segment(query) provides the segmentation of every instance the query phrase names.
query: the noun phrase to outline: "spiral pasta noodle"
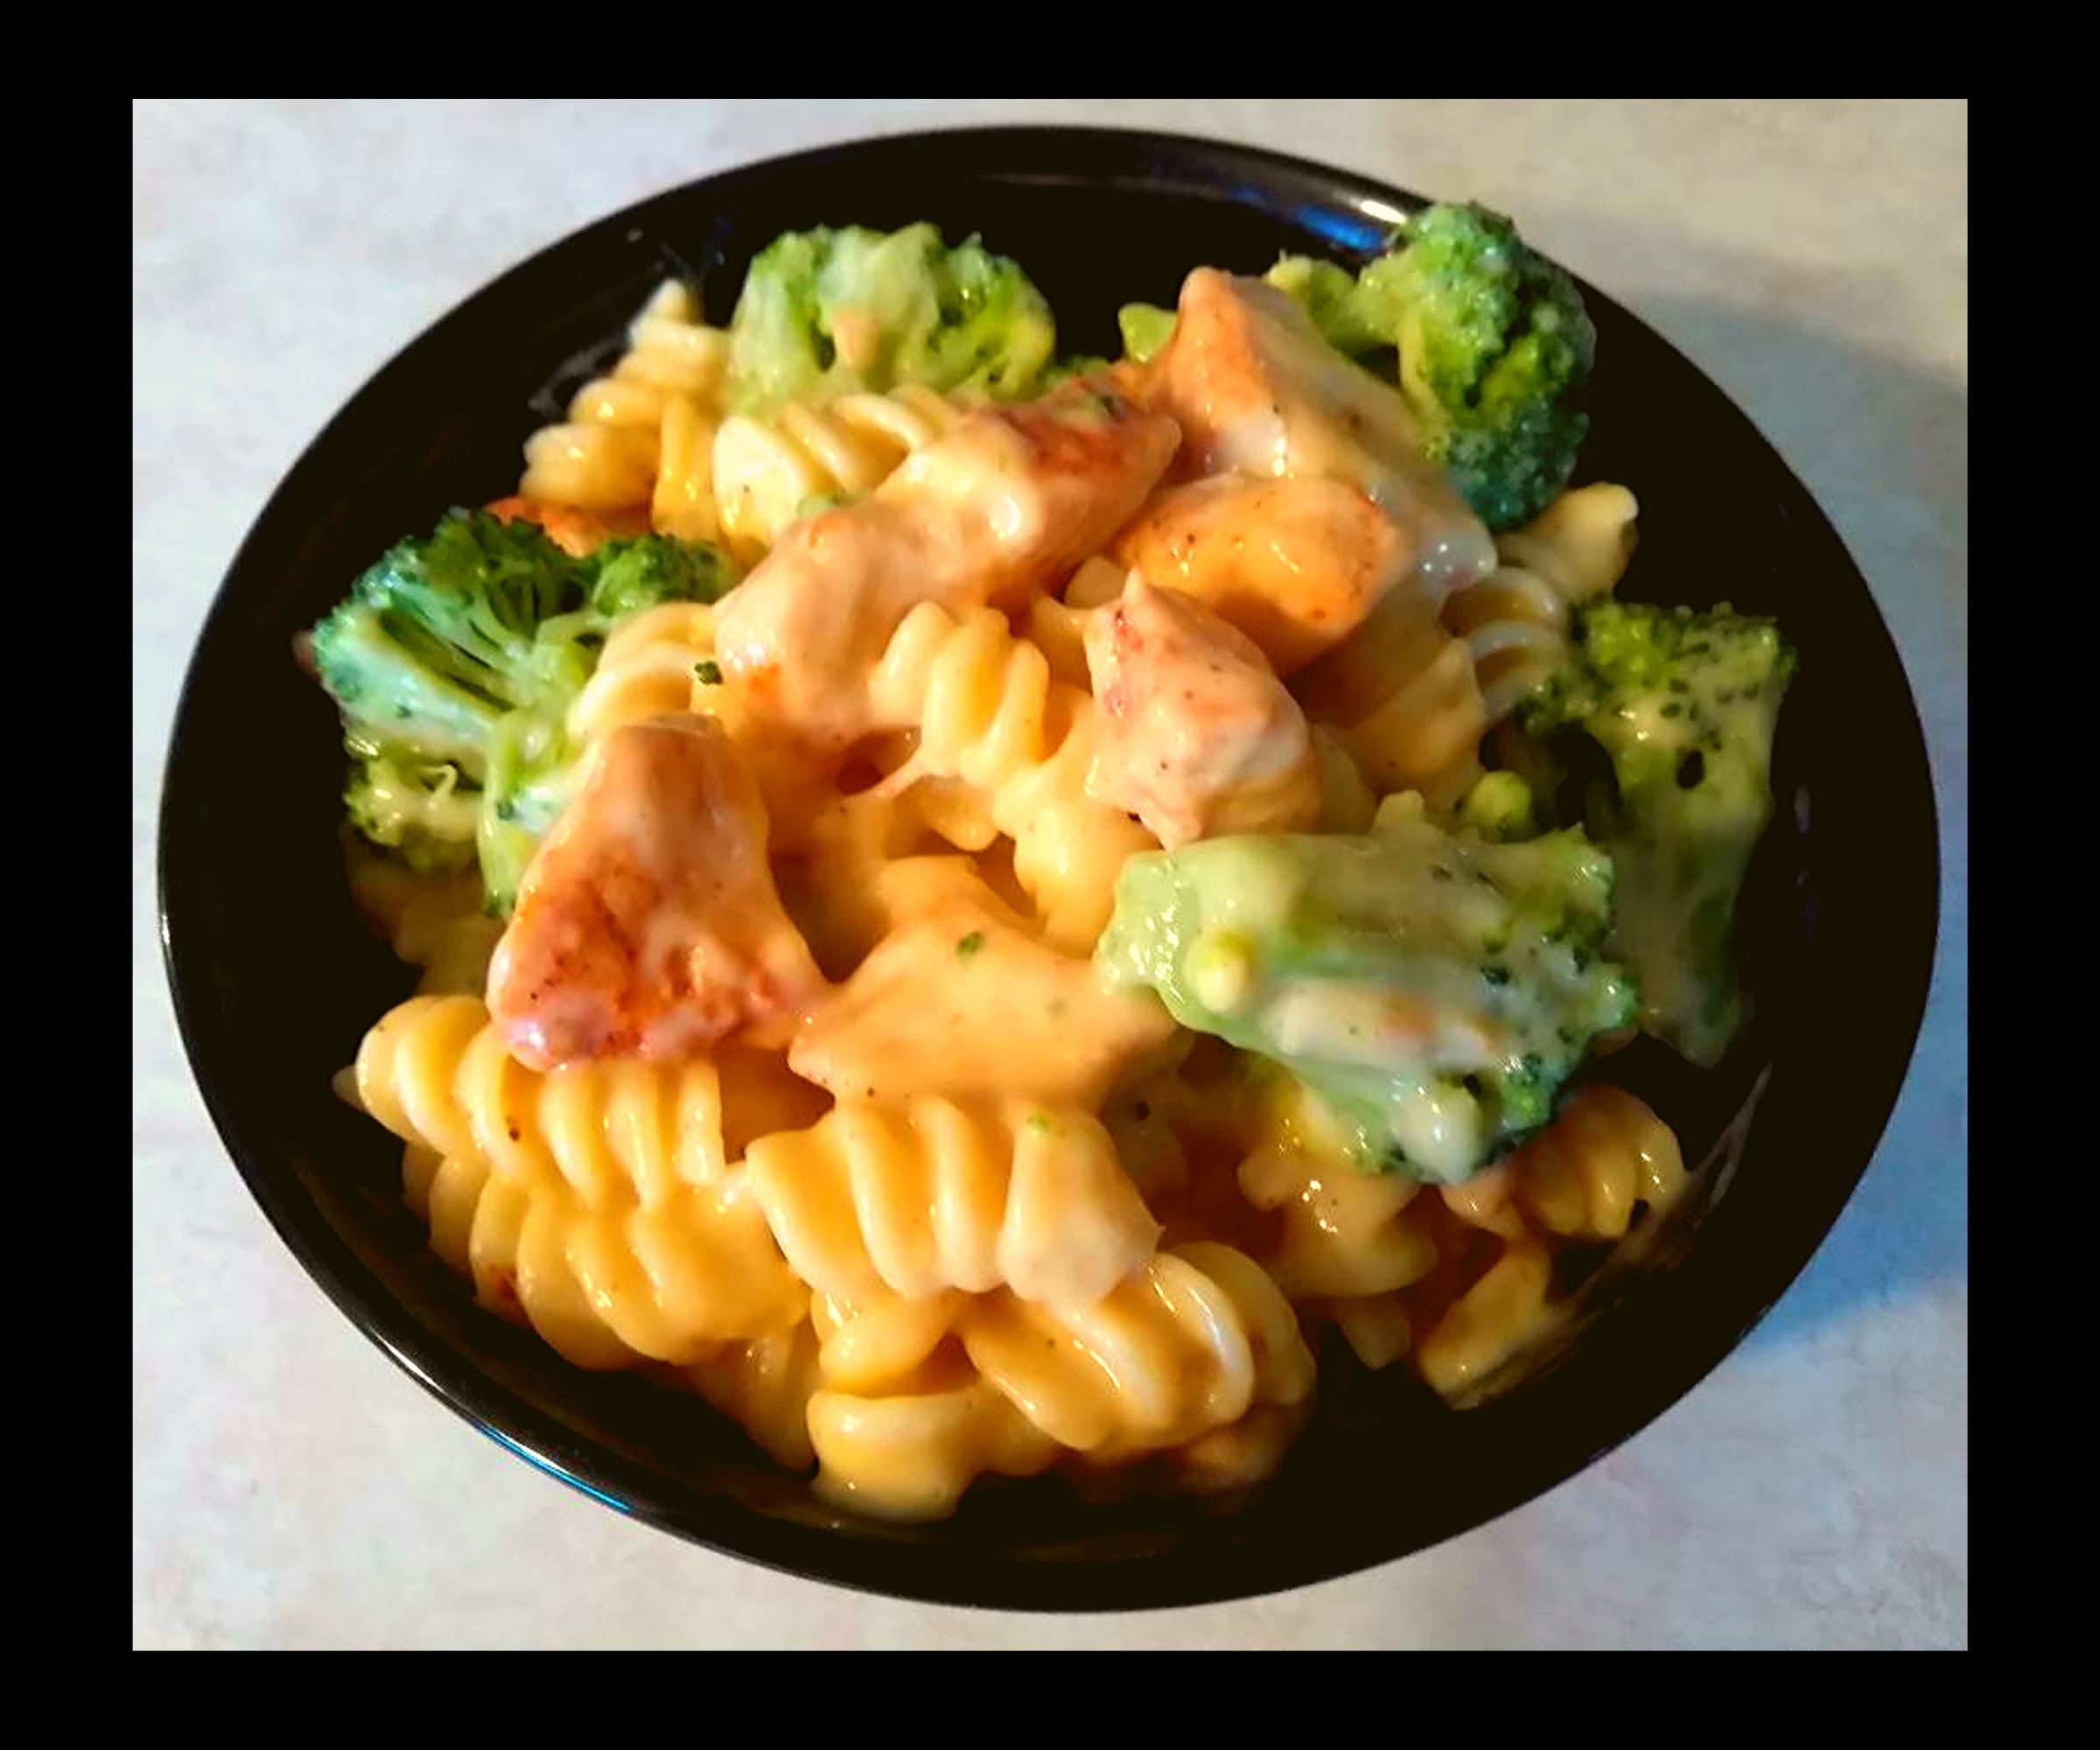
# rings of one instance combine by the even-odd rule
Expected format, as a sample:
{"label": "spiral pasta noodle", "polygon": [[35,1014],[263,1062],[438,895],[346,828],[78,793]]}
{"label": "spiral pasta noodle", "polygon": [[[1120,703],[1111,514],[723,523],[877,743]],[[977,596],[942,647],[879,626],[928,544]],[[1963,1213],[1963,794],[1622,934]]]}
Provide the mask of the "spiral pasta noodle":
{"label": "spiral pasta noodle", "polygon": [[1107,1133],[1088,1112],[1052,1110],[1022,1099],[967,1102],[923,1096],[898,1103],[846,1100],[808,1130],[766,1137],[752,1144],[746,1164],[751,1188],[790,1265],[816,1292],[860,1302],[888,1294],[919,1299],[955,1288],[978,1294],[1005,1286],[1024,1298],[1059,1305],[1082,1304],[1102,1296],[1150,1256],[1159,1229],[1118,1162]]}
{"label": "spiral pasta noodle", "polygon": [[1400,1174],[1368,1172],[1344,1160],[1325,1160],[1290,1143],[1269,1143],[1248,1156],[1236,1173],[1242,1192],[1256,1208],[1278,1212],[1281,1217],[1279,1241],[1261,1260],[1280,1289],[1292,1298],[1358,1298],[1388,1293],[1423,1278],[1437,1261],[1434,1243],[1418,1224],[1407,1221],[1409,1208],[1423,1192],[1418,1181]]}
{"label": "spiral pasta noodle", "polygon": [[1371,789],[1381,796],[1402,790],[1420,790],[1432,803],[1449,802],[1480,775],[1479,744],[1489,724],[1468,647],[1446,629],[1429,598],[1412,585],[1394,589],[1349,637],[1294,676],[1292,688],[1312,722],[1328,725]]}
{"label": "spiral pasta noodle", "polygon": [[[1642,1209],[1659,1214],[1676,1201],[1689,1182],[1675,1134],[1641,1099],[1621,1089],[1597,1083],[1579,1090],[1549,1125],[1494,1169],[1463,1185],[1440,1187],[1438,1200],[1457,1228],[1438,1237],[1458,1276],[1455,1295],[1439,1307],[1434,1297],[1418,1309],[1423,1330],[1414,1348],[1414,1364],[1424,1380],[1446,1397],[1460,1397],[1516,1354],[1557,1329],[1572,1309],[1553,1297],[1553,1255],[1567,1244],[1616,1242],[1625,1236]],[[1461,1236],[1477,1236],[1469,1249]]]}
{"label": "spiral pasta noodle", "polygon": [[907,456],[952,429],[963,415],[958,405],[924,386],[905,384],[886,394],[851,394],[818,408],[789,402],[762,415],[734,415],[723,422],[712,442],[712,484],[723,537],[738,556],[752,560],[772,546],[781,530],[802,515],[808,500],[871,492]]}
{"label": "spiral pasta noodle", "polygon": [[1638,1096],[1608,1085],[1592,1085],[1578,1092],[1549,1126],[1508,1160],[1515,1199],[1533,1225],[1561,1238],[1578,1241],[1614,1241],[1626,1236],[1640,1208],[1658,1214],[1676,1201],[1688,1181],[1678,1141],[1670,1128]]}
{"label": "spiral pasta noodle", "polygon": [[1448,1307],[1416,1344],[1413,1358],[1417,1370],[1429,1385],[1446,1398],[1456,1398],[1544,1334],[1556,1316],[1549,1303],[1552,1277],[1551,1253],[1534,1241],[1512,1242],[1487,1270]]}
{"label": "spiral pasta noodle", "polygon": [[424,996],[399,1005],[368,1032],[354,1064],[357,1092],[365,1110],[411,1145],[410,1200],[424,1201],[439,1255],[472,1277],[482,1304],[526,1320],[563,1355],[584,1367],[621,1368],[642,1358],[682,1364],[705,1358],[715,1345],[791,1326],[804,1312],[808,1294],[781,1259],[757,1205],[722,1161],[720,1090],[713,1066],[703,1060],[671,1068],[617,1060],[536,1073],[515,1062],[478,998]]}
{"label": "spiral pasta noodle", "polygon": [[489,962],[502,929],[500,921],[486,914],[480,874],[472,869],[448,874],[419,873],[368,850],[354,838],[346,844],[346,870],[354,900],[398,958],[422,970],[417,994],[477,993],[484,987]]}
{"label": "spiral pasta noodle", "polygon": [[[1311,1404],[1314,1366],[1289,1306],[1257,1264],[1227,1247],[1200,1242],[1155,1256],[1109,1295],[1088,1306],[1054,1309],[1004,1293],[905,1305],[872,1343],[892,1368],[920,1365],[884,1382],[880,1370],[864,1365],[850,1387],[831,1371],[840,1326],[823,1346],[825,1387],[810,1398],[809,1424],[823,1494],[872,1514],[919,1519],[948,1513],[971,1482],[983,1474],[1031,1475],[1060,1461],[1095,1473],[1150,1460],[1160,1473],[1186,1485],[1224,1489],[1270,1474]],[[966,1361],[936,1348],[953,1331]]]}
{"label": "spiral pasta noodle", "polygon": [[809,1321],[805,1319],[788,1330],[771,1332],[742,1342],[731,1343],[683,1369],[683,1378],[710,1404],[745,1428],[753,1442],[777,1463],[794,1471],[807,1470],[816,1460],[808,1427],[808,1404],[821,1381],[816,1336]]}
{"label": "spiral pasta noodle", "polygon": [[1444,623],[1468,648],[1488,726],[1501,722],[1569,655],[1571,610],[1614,589],[1630,561],[1635,537],[1638,501],[1624,486],[1600,483],[1564,493],[1528,527],[1499,537],[1497,569],[1449,598],[1442,611]]}
{"label": "spiral pasta noodle", "polygon": [[872,704],[881,723],[920,732],[910,772],[959,776],[987,793],[993,823],[1013,840],[1014,872],[1043,916],[1046,934],[1059,947],[1090,948],[1111,909],[1116,876],[1128,856],[1155,847],[1153,837],[1124,814],[1086,794],[1096,732],[1093,701],[1084,691],[1055,679],[1041,650],[1012,633],[997,609],[979,608],[958,619],[934,603],[921,603],[906,616],[886,649],[871,688]]}
{"label": "spiral pasta noodle", "polygon": [[666,401],[659,426],[657,469],[650,500],[651,528],[687,541],[713,541],[719,536],[719,513],[715,494],[713,458],[717,426],[703,403],[684,395],[674,395]]}
{"label": "spiral pasta noodle", "polygon": [[592,677],[570,705],[570,733],[583,742],[596,740],[615,727],[688,709],[694,704],[697,666],[713,652],[713,609],[706,604],[679,602],[648,608],[619,623],[606,640]]}
{"label": "spiral pasta noodle", "polygon": [[875,1516],[907,1520],[938,1518],[952,1512],[970,1486],[984,1474],[1032,1475],[1047,1469],[1059,1456],[1059,1447],[987,1381],[976,1377],[935,1389],[873,1396],[824,1388],[809,1398],[807,1429],[819,1465],[817,1491],[835,1502]]}
{"label": "spiral pasta noodle", "polygon": [[[682,448],[680,459],[689,472],[692,455],[707,455],[711,434],[698,429],[720,386],[727,361],[727,334],[702,323],[697,301],[685,285],[671,280],[655,292],[630,326],[628,348],[611,374],[586,384],[571,401],[566,421],[542,428],[528,439],[520,492],[524,497],[584,509],[609,510],[651,505],[656,494],[668,409],[684,403],[676,435]],[[666,508],[676,511],[675,488]]]}
{"label": "spiral pasta noodle", "polygon": [[1088,1306],[1059,1308],[997,1294],[972,1303],[957,1323],[962,1348],[983,1377],[1059,1446],[1107,1461],[1180,1446],[1237,1421],[1257,1405],[1298,1403],[1313,1390],[1313,1362],[1288,1301],[1260,1266],[1228,1247],[1201,1242],[1158,1254],[1107,1296]]}

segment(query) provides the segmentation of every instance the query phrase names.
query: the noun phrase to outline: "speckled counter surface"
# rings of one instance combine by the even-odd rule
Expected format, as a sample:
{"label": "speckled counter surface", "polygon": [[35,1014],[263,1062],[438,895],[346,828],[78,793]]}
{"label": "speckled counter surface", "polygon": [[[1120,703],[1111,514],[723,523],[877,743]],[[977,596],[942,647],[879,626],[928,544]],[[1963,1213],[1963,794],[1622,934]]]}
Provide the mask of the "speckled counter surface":
{"label": "speckled counter surface", "polygon": [[[133,1625],[140,1647],[1950,1647],[1967,1642],[1966,1038],[1967,111],[1950,104],[990,102],[143,105],[135,112]],[[1517,1512],[1403,1564],[1271,1599],[1173,1613],[1049,1618],[922,1606],[837,1592],[719,1558],[626,1521],[528,1469],[416,1389],[332,1307],[267,1227],[211,1130],[177,1039],[153,926],[153,839],[166,736],[189,648],[228,560],[276,482],[333,410],[402,343],[493,275],[580,224],[679,181],[809,144],[911,127],[1006,120],[1108,122],[1236,137],[1513,211],[1532,239],[1632,306],[1743,404],[1821,500],[1872,584],[1919,692],[1938,785],[1945,864],[1941,956],[1916,1063],[1872,1168],[1805,1275],[1744,1348],[1670,1413],[1589,1471]]]}

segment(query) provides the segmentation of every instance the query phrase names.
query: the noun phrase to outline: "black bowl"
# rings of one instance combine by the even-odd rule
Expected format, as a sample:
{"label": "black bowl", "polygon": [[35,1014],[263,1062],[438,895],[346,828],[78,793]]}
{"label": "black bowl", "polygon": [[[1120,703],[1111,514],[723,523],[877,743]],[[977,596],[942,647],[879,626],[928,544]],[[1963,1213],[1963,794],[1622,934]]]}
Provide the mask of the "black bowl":
{"label": "black bowl", "polygon": [[[1696,1076],[1657,1046],[1614,1064],[1681,1129],[1690,1159],[1714,1152],[1691,1242],[1663,1245],[1614,1290],[1612,1308],[1533,1376],[1474,1410],[1450,1414],[1409,1382],[1323,1355],[1321,1411],[1278,1479],[1245,1500],[1080,1505],[1046,1483],[982,1488],[951,1522],[906,1529],[836,1514],[703,1406],[634,1379],[575,1371],[528,1334],[475,1309],[399,1200],[398,1145],[332,1096],[329,1079],[411,977],[367,933],[350,903],[335,838],[341,752],[332,707],[291,663],[290,643],[394,538],[513,489],[522,438],[615,336],[669,263],[702,277],[710,319],[724,321],[749,255],[780,230],[828,221],[891,227],[925,218],[1019,258],[1049,296],[1068,347],[1112,354],[1120,302],[1172,303],[1185,271],[1200,262],[1257,272],[1284,249],[1359,260],[1419,198],[1360,178],[1264,152],[1177,137],[1103,130],[1001,128],[879,139],[756,164],[659,196],[575,234],[508,273],[431,327],[358,393],[290,471],[235,557],[200,637],[175,724],[160,827],[162,923],[175,1003],[199,1082],[223,1139],[276,1228],[340,1308],[428,1390],[524,1459],[618,1508],[694,1540],[798,1573],[899,1595],[991,1606],[1103,1609],[1220,1600],[1341,1575],[1410,1553],[1488,1520],[1554,1485],[1647,1424],[1721,1360],[1802,1270],[1867,1165],[1904,1075],[1927,991],[1936,918],[1937,860],[1928,766],[1905,675],[1861,576],[1802,486],[1726,396],[1651,330],[1587,286],[1600,353],[1583,477],[1625,480],[1642,500],[1642,542],[1627,593],[1774,612],[1802,654],[1777,751],[1779,813],[1755,870],[1745,929],[1758,1019],[1719,1070]],[[270,799],[267,843],[254,842],[257,798]]]}

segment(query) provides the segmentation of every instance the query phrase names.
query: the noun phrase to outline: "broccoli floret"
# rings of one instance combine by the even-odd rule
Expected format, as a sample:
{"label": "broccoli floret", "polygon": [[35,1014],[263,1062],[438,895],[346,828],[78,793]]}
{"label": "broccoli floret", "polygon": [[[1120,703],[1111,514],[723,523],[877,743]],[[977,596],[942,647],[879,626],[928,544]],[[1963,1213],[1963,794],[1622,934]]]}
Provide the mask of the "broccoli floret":
{"label": "broccoli floret", "polygon": [[527,710],[510,714],[498,727],[488,749],[488,773],[476,816],[474,843],[482,873],[487,909],[492,914],[505,915],[514,907],[518,888],[532,855],[573,794],[580,751],[569,738],[563,713]]}
{"label": "broccoli floret", "polygon": [[344,789],[345,811],[354,829],[371,844],[388,848],[419,872],[445,872],[465,868],[473,861],[480,795],[472,787],[463,787],[458,766],[449,762],[432,762],[413,752],[372,747],[356,758]]}
{"label": "broccoli floret", "polygon": [[1612,911],[1612,862],[1577,829],[1507,845],[1437,825],[1415,798],[1390,799],[1368,835],[1228,836],[1128,860],[1118,881],[1115,913],[1096,952],[1110,981],[1153,988],[1179,1022],[1277,1061],[1316,1093],[1354,1132],[1362,1163],[1454,1182],[1482,1167],[1550,1116],[1554,1098],[1597,1034],[1628,1024],[1639,1002],[1631,979],[1602,953]]}
{"label": "broccoli floret", "polygon": [[1044,393],[1068,382],[1096,375],[1107,370],[1111,361],[1096,355],[1074,354],[1056,361],[1046,368],[1038,380],[1038,388]]}
{"label": "broccoli floret", "polygon": [[1301,256],[1282,256],[1264,277],[1305,305],[1313,322],[1330,344],[1354,357],[1376,353],[1394,346],[1393,333],[1376,326],[1372,302],[1361,292],[1357,277],[1333,262]]}
{"label": "broccoli floret", "polygon": [[1611,848],[1620,875],[1614,949],[1633,967],[1644,995],[1642,1026],[1701,1066],[1718,1060],[1746,1017],[1732,942],[1738,899],[1755,846],[1773,812],[1769,767],[1778,715],[1797,659],[1771,620],[1738,614],[1726,605],[1709,612],[1605,601],[1588,607],[1578,619],[1577,654],[1521,709],[1522,723],[1536,737],[1584,735],[1600,747],[1611,764],[1612,784],[1593,786],[1586,808],[1592,828]]}
{"label": "broccoli floret", "polygon": [[594,550],[587,563],[595,568],[588,595],[592,611],[609,622],[669,601],[717,602],[738,580],[734,568],[718,548],[653,533],[635,538],[606,542]]}
{"label": "broccoli floret", "polygon": [[1520,774],[1511,770],[1488,772],[1477,780],[1461,802],[1458,815],[1462,824],[1484,837],[1497,841],[1523,840],[1536,835],[1537,828],[1531,788]]}
{"label": "broccoli floret", "polygon": [[727,395],[732,407],[751,412],[786,399],[823,402],[843,393],[918,383],[942,391],[976,389],[1002,399],[1032,395],[1055,350],[1055,326],[1047,303],[1016,262],[985,250],[975,237],[950,248],[932,224],[920,223],[887,234],[858,227],[783,233],[753,259],[732,318]]}
{"label": "broccoli floret", "polygon": [[1140,304],[1129,304],[1119,308],[1118,323],[1126,357],[1137,362],[1147,362],[1170,341],[1178,319],[1176,311]]}
{"label": "broccoli floret", "polygon": [[1403,227],[1395,248],[1368,264],[1354,282],[1334,264],[1285,256],[1268,277],[1301,299],[1329,342],[1372,368],[1395,375],[1423,428],[1429,455],[1447,469],[1460,492],[1492,530],[1505,531],[1532,519],[1566,485],[1588,426],[1583,403],[1595,350],[1595,329],[1572,279],[1524,243],[1510,220],[1474,203],[1430,206]]}
{"label": "broccoli floret", "polygon": [[312,654],[317,675],[340,710],[353,766],[345,790],[346,814],[356,832],[424,870],[462,868],[479,857],[490,911],[508,912],[533,848],[568,799],[577,753],[564,730],[568,706],[592,673],[608,631],[626,616],[668,601],[718,599],[736,580],[731,564],[714,548],[659,536],[606,542],[582,560],[565,553],[534,523],[456,510],[428,538],[401,541],[357,580],[349,597],[313,630]]}

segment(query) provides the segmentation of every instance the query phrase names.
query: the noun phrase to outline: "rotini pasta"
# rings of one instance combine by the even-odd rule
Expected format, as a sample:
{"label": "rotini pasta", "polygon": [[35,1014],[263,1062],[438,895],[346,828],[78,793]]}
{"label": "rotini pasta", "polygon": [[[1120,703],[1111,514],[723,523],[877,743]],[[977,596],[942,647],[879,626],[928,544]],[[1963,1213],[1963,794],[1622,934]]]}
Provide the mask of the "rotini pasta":
{"label": "rotini pasta", "polygon": [[1480,775],[1479,743],[1489,724],[1467,647],[1445,629],[1428,595],[1404,585],[1389,592],[1354,634],[1295,676],[1292,687],[1313,722],[1330,725],[1371,788],[1382,796],[1403,790],[1419,790],[1433,804],[1449,802]]}
{"label": "rotini pasta", "polygon": [[1086,794],[1095,732],[1092,702],[1083,692],[1054,680],[1042,652],[1012,633],[996,609],[978,609],[959,620],[934,604],[924,603],[909,613],[889,643],[872,683],[871,696],[878,720],[887,726],[917,728],[919,746],[908,772],[960,776],[988,794],[993,822],[1014,842],[1014,871],[1042,914],[1046,936],[1061,946],[1089,949],[1110,911],[1116,873],[1127,858],[1155,842],[1124,814]]}
{"label": "rotini pasta", "polygon": [[483,1305],[526,1320],[567,1358],[591,1368],[628,1366],[640,1357],[682,1364],[704,1358],[716,1344],[791,1326],[802,1314],[808,1294],[780,1258],[760,1208],[722,1161],[719,1088],[713,1065],[704,1060],[669,1069],[623,1060],[536,1073],[514,1061],[476,998],[416,998],[394,1010],[368,1032],[356,1058],[356,1089],[366,1111],[414,1147],[410,1167],[411,1201],[424,1200],[439,1255],[472,1277]]}
{"label": "rotini pasta", "polygon": [[710,1404],[745,1428],[755,1444],[777,1463],[794,1471],[807,1470],[816,1460],[809,1431],[808,1404],[822,1382],[816,1334],[806,1319],[788,1330],[771,1332],[746,1341],[731,1343],[683,1369],[684,1379]]}
{"label": "rotini pasta", "polygon": [[1040,1474],[1056,1460],[1060,1448],[986,1380],[970,1378],[934,1390],[872,1397],[825,1388],[811,1397],[808,1413],[808,1431],[819,1465],[817,1490],[836,1503],[874,1516],[913,1520],[942,1517],[953,1511],[964,1491],[981,1476],[994,1474],[1019,1477]]}
{"label": "rotini pasta", "polygon": [[485,985],[488,963],[501,931],[501,921],[486,915],[479,872],[470,870],[451,874],[422,874],[365,850],[353,842],[346,846],[346,867],[354,900],[397,957],[422,970],[417,994],[475,993]]}
{"label": "rotini pasta", "polygon": [[[703,603],[672,603],[648,609],[622,622],[606,640],[592,676],[570,707],[570,733],[584,742],[594,741],[615,727],[690,709],[695,699],[697,665],[711,656],[713,647],[713,610]],[[704,689],[710,695],[721,689]]]}
{"label": "rotini pasta", "polygon": [[713,441],[712,478],[722,535],[737,556],[750,561],[762,555],[810,501],[871,492],[906,457],[948,430],[962,418],[961,410],[946,397],[922,387],[906,384],[886,395],[853,393],[816,408],[790,402],[758,416],[734,415],[723,422]]}
{"label": "rotini pasta", "polygon": [[1415,1365],[1425,1382],[1446,1398],[1455,1397],[1481,1381],[1524,1347],[1542,1337],[1555,1315],[1549,1303],[1552,1269],[1550,1254],[1544,1247],[1528,1240],[1512,1242],[1418,1340],[1414,1352]]}
{"label": "rotini pasta", "polygon": [[1687,1181],[1677,1143],[1671,1130],[1636,1096],[1609,1086],[1593,1085],[1578,1092],[1550,1124],[1493,1170],[1416,1200],[1429,1212],[1419,1228],[1436,1265],[1396,1295],[1330,1304],[1325,1308],[1368,1366],[1381,1366],[1410,1351],[1421,1377],[1446,1397],[1464,1397],[1512,1357],[1541,1341],[1563,1323],[1570,1309],[1553,1296],[1553,1255],[1559,1246],[1620,1240],[1642,1208],[1659,1214],[1680,1197]]}
{"label": "rotini pasta", "polygon": [[[667,408],[681,401],[695,414],[712,404],[726,364],[727,336],[701,322],[697,302],[686,286],[673,281],[658,289],[629,328],[629,347],[612,373],[586,385],[573,399],[565,422],[544,427],[527,440],[521,495],[556,504],[597,511],[650,505],[656,494]],[[698,430],[688,421],[679,428],[682,463],[689,459]],[[676,516],[676,502],[665,507]]]}
{"label": "rotini pasta", "polygon": [[1550,1234],[1569,1240],[1614,1241],[1625,1236],[1641,1208],[1659,1214],[1673,1204],[1686,1186],[1686,1173],[1676,1137],[1644,1102],[1624,1090],[1600,1084],[1579,1090],[1552,1124],[1517,1152],[1507,1163],[1516,1201],[1532,1222]]}
{"label": "rotini pasta", "polygon": [[1532,524],[1499,538],[1496,570],[1452,595],[1443,606],[1443,623],[1466,643],[1488,725],[1502,722],[1569,654],[1570,610],[1609,592],[1624,574],[1634,545],[1638,503],[1625,487],[1599,483],[1561,494]]}
{"label": "rotini pasta", "polygon": [[1313,1363],[1288,1301],[1257,1264],[1225,1246],[1199,1242],[1157,1255],[1138,1272],[1091,1306],[1054,1308],[999,1294],[972,1303],[957,1324],[963,1348],[978,1373],[1058,1445],[1107,1460],[1183,1445],[1237,1421],[1256,1405],[1298,1404],[1313,1390]]}
{"label": "rotini pasta", "polygon": [[1438,1256],[1432,1240],[1406,1217],[1410,1204],[1424,1193],[1418,1182],[1399,1173],[1368,1173],[1336,1153],[1322,1156],[1288,1135],[1259,1147],[1241,1164],[1237,1177],[1243,1194],[1256,1208],[1278,1211],[1283,1217],[1278,1247],[1262,1261],[1279,1288],[1292,1299],[1363,1297],[1381,1294],[1406,1286],[1428,1274]]}
{"label": "rotini pasta", "polygon": [[916,1300],[954,1288],[980,1294],[1004,1286],[1026,1298],[1064,1306],[1098,1299],[1150,1256],[1159,1228],[1120,1166],[1106,1131],[1091,1115],[1015,1100],[962,1103],[927,1096],[894,1105],[848,1099],[808,1130],[766,1137],[752,1144],[746,1160],[750,1186],[791,1266],[814,1290],[855,1303],[892,1294]]}
{"label": "rotini pasta", "polygon": [[712,466],[716,430],[711,416],[701,402],[684,395],[675,395],[666,400],[659,429],[658,464],[649,505],[652,528],[689,541],[713,541],[720,532]]}
{"label": "rotini pasta", "polygon": [[1054,1111],[1023,1100],[962,1105],[944,1099],[916,1099],[897,1106],[845,1100],[815,1127],[757,1140],[746,1158],[752,1190],[789,1264],[811,1288],[853,1302],[893,1293],[913,1301],[956,1287],[976,1295],[1007,1287],[1028,1299],[1064,1306],[1099,1298],[1149,1256],[1160,1231],[1118,1163],[1102,1123],[1082,1111]]}

